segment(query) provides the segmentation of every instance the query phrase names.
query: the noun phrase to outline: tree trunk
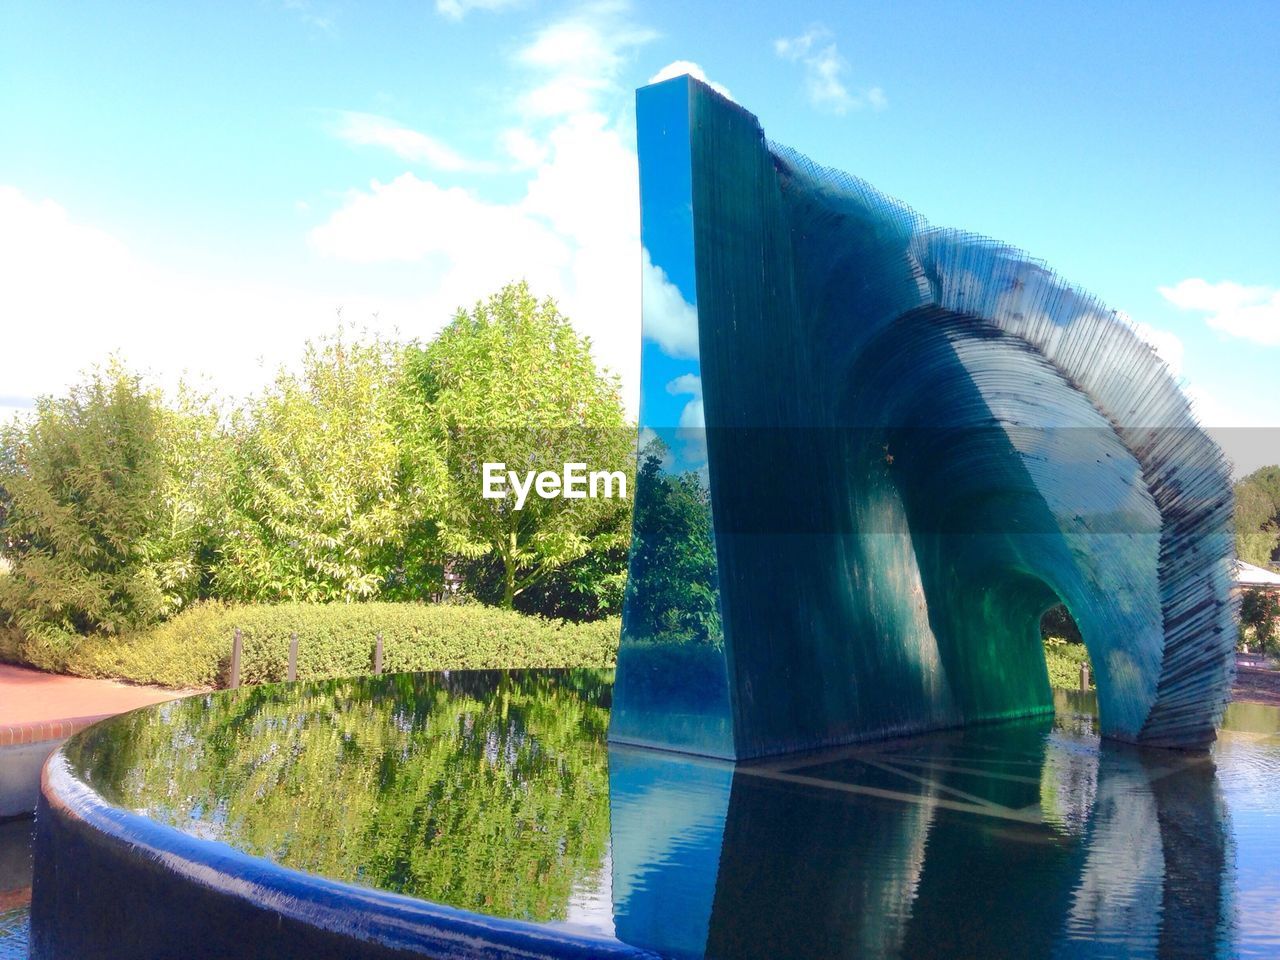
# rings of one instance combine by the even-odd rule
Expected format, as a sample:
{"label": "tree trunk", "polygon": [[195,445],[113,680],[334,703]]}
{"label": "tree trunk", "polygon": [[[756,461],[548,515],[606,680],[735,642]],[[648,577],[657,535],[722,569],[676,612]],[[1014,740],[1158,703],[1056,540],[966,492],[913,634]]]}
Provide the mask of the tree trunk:
{"label": "tree trunk", "polygon": [[509,610],[513,609],[513,605],[515,592],[516,568],[514,559],[508,556],[504,556],[504,578],[502,607]]}

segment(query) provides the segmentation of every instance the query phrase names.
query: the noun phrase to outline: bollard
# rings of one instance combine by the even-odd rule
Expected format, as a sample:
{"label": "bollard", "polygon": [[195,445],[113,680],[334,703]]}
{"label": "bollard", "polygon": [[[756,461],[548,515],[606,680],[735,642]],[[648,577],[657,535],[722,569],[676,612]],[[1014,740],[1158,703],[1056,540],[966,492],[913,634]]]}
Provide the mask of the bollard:
{"label": "bollard", "polygon": [[377,633],[375,641],[374,658],[374,675],[381,675],[383,668],[383,638],[381,633]]}
{"label": "bollard", "polygon": [[240,687],[241,660],[243,643],[241,629],[234,628],[230,673],[230,681],[229,686],[233,689]]}
{"label": "bollard", "polygon": [[287,681],[292,682],[296,681],[297,675],[298,637],[296,632],[291,632],[288,656],[287,675]]}
{"label": "bollard", "polygon": [[1090,674],[1089,665],[1087,661],[1081,663],[1080,674],[1080,690],[1085,691],[1089,690]]}

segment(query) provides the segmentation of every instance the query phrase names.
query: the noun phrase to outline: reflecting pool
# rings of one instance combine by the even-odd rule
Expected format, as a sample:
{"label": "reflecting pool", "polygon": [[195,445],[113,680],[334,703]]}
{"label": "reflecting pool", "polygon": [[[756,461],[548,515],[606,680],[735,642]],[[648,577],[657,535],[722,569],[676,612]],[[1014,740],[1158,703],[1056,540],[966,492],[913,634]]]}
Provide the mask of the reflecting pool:
{"label": "reflecting pool", "polygon": [[0,960],[26,960],[28,947],[27,924],[32,872],[31,857],[32,823],[27,820],[0,822]]}
{"label": "reflecting pool", "polygon": [[[1208,957],[1280,955],[1280,710],[1233,704],[1221,740],[1208,756],[1135,749],[1099,741],[1091,698],[1059,692],[1055,718],[980,727],[753,764],[731,764],[607,743],[612,677],[603,671],[431,674],[252,688],[165,704],[102,723],[68,742],[71,769],[112,805],[287,867],[482,913],[594,933],[675,958],[956,957]],[[0,910],[0,957],[7,957],[5,920]]]}

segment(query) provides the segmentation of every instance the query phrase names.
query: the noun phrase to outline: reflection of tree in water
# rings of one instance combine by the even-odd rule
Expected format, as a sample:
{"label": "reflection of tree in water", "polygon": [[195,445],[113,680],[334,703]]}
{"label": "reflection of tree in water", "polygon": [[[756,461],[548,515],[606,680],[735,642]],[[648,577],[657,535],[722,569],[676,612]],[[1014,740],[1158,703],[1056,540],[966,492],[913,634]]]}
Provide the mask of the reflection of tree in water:
{"label": "reflection of tree in water", "polygon": [[571,891],[599,883],[608,841],[607,758],[608,674],[589,671],[537,675],[481,673],[336,681],[289,690],[260,686],[235,695],[208,696],[133,714],[100,726],[69,750],[71,762],[108,801],[297,869],[489,913],[544,921],[564,918]]}

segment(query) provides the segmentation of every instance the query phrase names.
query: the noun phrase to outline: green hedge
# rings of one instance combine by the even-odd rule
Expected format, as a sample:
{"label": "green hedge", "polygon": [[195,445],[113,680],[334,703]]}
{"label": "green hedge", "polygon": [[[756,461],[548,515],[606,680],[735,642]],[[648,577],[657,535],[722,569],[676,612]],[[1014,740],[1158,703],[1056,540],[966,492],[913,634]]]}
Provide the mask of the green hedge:
{"label": "green hedge", "polygon": [[[1055,688],[1078,690],[1080,685],[1080,667],[1081,663],[1090,661],[1084,643],[1075,643],[1061,638],[1049,637],[1044,639],[1046,661],[1051,686]],[[1090,663],[1090,688],[1095,687],[1091,663]]]}
{"label": "green hedge", "polygon": [[371,673],[375,636],[382,633],[385,672],[449,669],[591,666],[612,666],[615,661],[620,623],[617,618],[582,624],[562,623],[491,607],[463,604],[369,603],[249,605],[200,604],[152,630],[118,638],[92,637],[79,646],[64,668],[73,673],[174,687],[219,686],[227,683],[233,631],[240,628],[244,641],[240,681],[251,684],[285,679],[290,635],[295,630],[299,638],[298,679],[315,679]]}

